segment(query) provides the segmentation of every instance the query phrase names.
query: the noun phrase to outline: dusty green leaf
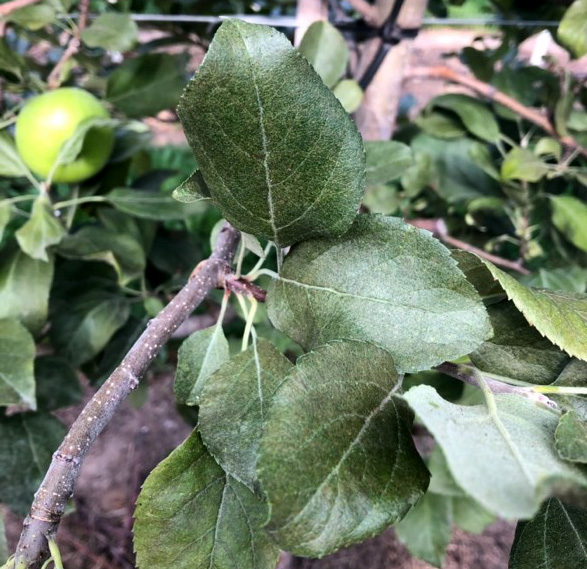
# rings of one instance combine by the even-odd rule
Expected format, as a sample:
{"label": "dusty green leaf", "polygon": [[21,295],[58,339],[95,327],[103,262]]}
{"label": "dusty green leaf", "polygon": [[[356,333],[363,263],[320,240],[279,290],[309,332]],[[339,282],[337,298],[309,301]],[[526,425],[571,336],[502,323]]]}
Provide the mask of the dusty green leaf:
{"label": "dusty green leaf", "polygon": [[103,350],[115,332],[125,324],[130,312],[130,307],[127,299],[123,296],[109,291],[96,289],[88,291],[82,290],[76,295],[69,298],[60,310],[53,310],[50,334],[52,342],[59,354],[66,358],[74,366],[78,366],[90,360]]}
{"label": "dusty green leaf", "polygon": [[75,371],[65,359],[51,355],[44,355],[35,359],[34,366],[34,373],[36,384],[36,392],[38,408],[45,411],[50,411],[77,404],[82,400],[82,390],[80,382]]}
{"label": "dusty green leaf", "polygon": [[408,168],[413,165],[413,159],[410,147],[399,142],[393,141],[369,141],[365,143],[366,159],[366,182],[367,186],[371,186],[388,182],[397,179],[407,172]]}
{"label": "dusty green leaf", "polygon": [[108,78],[106,89],[106,98],[128,116],[133,117],[153,116],[162,110],[175,107],[185,85],[184,73],[185,67],[185,55],[172,55],[161,53],[150,53],[127,60],[115,69]]}
{"label": "dusty green leaf", "polygon": [[570,359],[568,355],[559,349],[527,322],[525,318],[512,302],[501,302],[488,307],[488,311],[494,332],[493,337],[485,342],[476,350],[470,354],[470,358],[479,369],[500,375],[535,384],[549,384],[556,380]]}
{"label": "dusty green leaf", "polygon": [[482,260],[474,254],[460,249],[455,249],[451,251],[451,256],[457,261],[459,269],[463,272],[467,279],[475,288],[480,296],[484,299],[495,299],[498,297],[505,300],[505,294],[499,283],[495,281]]}
{"label": "dusty green leaf", "polygon": [[187,440],[153,470],[143,485],[135,510],[134,547],[137,554],[137,567],[147,569],[169,569],[171,563],[175,569],[275,569],[279,551],[261,528],[267,517],[267,506],[247,488],[223,472],[206,450],[198,434],[194,432]]}
{"label": "dusty green leaf", "polygon": [[298,555],[318,557],[377,534],[401,518],[423,493],[428,483],[428,473],[413,444],[410,432],[412,415],[403,401],[392,394],[398,380],[391,355],[368,342],[338,341],[323,346],[299,359],[278,390],[266,420],[258,466],[259,479],[270,504],[271,514],[268,529],[281,547]]}
{"label": "dusty green leaf", "polygon": [[[576,359],[571,359],[552,386],[557,387],[578,387],[583,388],[587,387],[587,362]],[[587,397],[583,395],[551,395],[550,397],[556,401],[564,410],[573,410],[582,421],[587,421]]]}
{"label": "dusty green leaf", "polygon": [[452,498],[452,506],[453,524],[457,526],[464,531],[477,535],[483,533],[488,526],[496,521],[496,516],[489,512],[475,500],[467,496]]}
{"label": "dusty green leaf", "polygon": [[502,179],[506,180],[515,179],[532,182],[536,182],[543,178],[549,171],[548,165],[528,149],[522,148],[513,148],[507,155],[502,163],[501,170]]}
{"label": "dusty green leaf", "polygon": [[338,235],[347,230],[354,218],[363,192],[365,162],[362,140],[352,120],[304,57],[297,52],[285,36],[273,29],[236,20],[225,20],[216,34],[204,61],[182,96],[178,110],[186,135],[212,197],[225,218],[241,231],[272,240],[283,247],[298,241],[321,235]]}
{"label": "dusty green leaf", "polygon": [[45,262],[33,259],[22,251],[18,250],[5,256],[0,264],[0,318],[18,318],[35,337],[39,334],[47,319],[49,294],[53,277],[53,262]]}
{"label": "dusty green leaf", "polygon": [[22,413],[9,417],[0,416],[0,502],[5,504],[19,515],[25,515],[28,511],[32,502],[34,493],[40,484],[51,461],[52,455],[59,445],[66,434],[66,430],[63,424],[51,415],[44,413]]}
{"label": "dusty green leaf", "polygon": [[502,394],[494,395],[486,404],[465,406],[452,404],[442,399],[434,389],[428,386],[420,386],[410,389],[404,397],[441,447],[451,472],[457,484],[487,510],[505,519],[530,518],[538,511],[541,503],[555,488],[571,484],[587,486],[587,478],[584,472],[577,467],[561,460],[554,446],[554,434],[558,421],[558,416],[550,410],[516,395]]}
{"label": "dusty green leaf", "polygon": [[13,140],[4,130],[0,134],[0,176],[11,177],[26,177],[33,180],[32,174],[20,157]]}
{"label": "dusty green leaf", "polygon": [[429,105],[446,109],[457,114],[460,119],[468,130],[476,136],[486,141],[495,143],[499,141],[500,133],[498,124],[490,110],[481,102],[477,99],[461,94],[447,94],[434,98]]}
{"label": "dusty green leaf", "polygon": [[587,53],[587,0],[575,0],[565,13],[559,25],[558,32],[558,39],[577,57],[581,57]]}
{"label": "dusty green leaf", "polygon": [[181,203],[170,195],[159,192],[145,191],[127,188],[116,188],[107,194],[108,200],[119,210],[139,218],[155,220],[163,220],[182,219],[202,212],[205,207],[202,203],[203,197],[198,200],[193,200],[189,203]]}
{"label": "dusty green leaf", "polygon": [[469,353],[492,333],[488,318],[480,298],[461,272],[447,249],[428,233],[405,223],[399,219],[362,214],[342,238],[319,239],[301,243],[287,256],[279,278],[270,285],[268,293],[268,314],[274,325],[303,346],[310,348],[333,339],[358,339],[373,342],[391,352],[399,372],[417,371]]}
{"label": "dusty green leaf", "polygon": [[229,346],[221,326],[216,325],[191,334],[182,344],[178,352],[178,360],[175,377],[174,390],[177,401],[182,404],[191,405],[199,404],[199,398],[205,383],[214,372],[229,360]]}
{"label": "dusty green leaf", "polygon": [[275,392],[293,365],[267,340],[257,339],[247,350],[236,355],[229,360],[207,379],[201,394],[198,427],[205,445],[226,472],[253,490],[257,479],[255,469],[263,426]]}
{"label": "dusty green leaf", "polygon": [[172,197],[176,200],[183,203],[190,203],[201,200],[210,196],[209,188],[207,187],[200,170],[195,170],[192,174],[177,187],[173,192]]}
{"label": "dusty green leaf", "polygon": [[587,335],[587,294],[534,289],[525,286],[487,261],[483,261],[493,276],[500,284],[505,291],[508,297],[522,313],[528,322],[553,343],[572,356],[582,359],[587,359],[587,343],[585,339]]}
{"label": "dusty green leaf", "polygon": [[583,251],[587,252],[587,203],[572,196],[551,196],[551,201],[553,210],[552,221],[555,226],[570,242]]}
{"label": "dusty green leaf", "polygon": [[436,494],[427,492],[399,523],[394,526],[396,534],[400,541],[405,544],[412,555],[438,568],[442,567],[443,558],[451,537],[452,515],[452,506],[450,498]]}
{"label": "dusty green leaf", "polygon": [[24,405],[36,410],[35,385],[35,379],[33,371],[33,365],[35,354],[35,345],[34,340],[28,331],[17,319],[1,319],[0,324],[0,407],[11,405]]}
{"label": "dusty green leaf", "polygon": [[348,59],[348,50],[346,41],[340,31],[327,21],[318,21],[311,24],[304,35],[298,49],[301,54],[308,60],[327,86],[333,88],[345,73]]}
{"label": "dusty green leaf", "polygon": [[587,511],[579,507],[563,503],[558,498],[551,498],[544,503],[538,513],[532,520],[519,522],[517,526],[508,567],[510,569],[579,569],[587,566]]}
{"label": "dusty green leaf", "polygon": [[125,52],[131,49],[137,40],[138,36],[138,27],[129,14],[119,13],[102,13],[93,21],[90,26],[83,30],[81,36],[82,41],[89,47],[94,48],[98,47],[108,51]]}
{"label": "dusty green leaf", "polygon": [[348,113],[354,113],[359,107],[363,99],[363,91],[357,82],[351,79],[344,79],[337,84],[333,89],[333,93]]}
{"label": "dusty green leaf", "polygon": [[560,420],[555,433],[556,443],[556,448],[561,458],[572,462],[587,463],[587,423],[580,418],[575,411],[569,411],[562,416]]}
{"label": "dusty green leaf", "polygon": [[45,262],[49,261],[46,248],[59,244],[67,233],[64,227],[55,216],[49,200],[46,196],[42,195],[35,199],[32,209],[31,216],[24,225],[19,228],[15,235],[18,242],[22,250],[31,257]]}

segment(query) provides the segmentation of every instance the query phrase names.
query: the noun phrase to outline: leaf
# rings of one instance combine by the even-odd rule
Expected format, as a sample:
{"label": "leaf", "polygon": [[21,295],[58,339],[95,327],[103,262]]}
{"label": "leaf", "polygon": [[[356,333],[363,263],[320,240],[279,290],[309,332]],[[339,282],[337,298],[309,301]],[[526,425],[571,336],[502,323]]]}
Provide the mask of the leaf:
{"label": "leaf", "polygon": [[427,134],[440,139],[453,139],[462,137],[466,135],[467,131],[462,122],[456,117],[450,116],[442,112],[427,109],[415,118],[415,124]]}
{"label": "leaf", "polygon": [[4,564],[8,559],[10,554],[9,553],[7,540],[6,538],[4,512],[0,511],[0,563]]}
{"label": "leaf", "polygon": [[21,56],[18,54],[9,46],[3,37],[0,41],[0,71],[5,72],[2,74],[10,80],[22,81],[26,72],[26,65]]}
{"label": "leaf", "polygon": [[358,339],[372,342],[391,352],[399,372],[417,371],[466,354],[478,347],[491,333],[488,317],[479,297],[457,267],[448,250],[429,234],[397,219],[361,214],[343,238],[319,239],[300,244],[287,256],[279,278],[270,285],[268,293],[268,314],[274,326],[305,347],[310,348],[334,339]]}
{"label": "leaf", "polygon": [[587,269],[576,265],[570,265],[565,267],[549,270],[541,268],[527,279],[524,280],[524,284],[537,288],[547,288],[553,290],[562,290],[572,292],[584,292],[587,288]]}
{"label": "leaf", "polygon": [[36,410],[35,385],[35,380],[33,372],[33,363],[35,355],[35,345],[34,340],[28,331],[17,319],[1,319],[0,324],[0,407],[11,405],[24,405]]}
{"label": "leaf", "polygon": [[107,194],[108,200],[119,210],[139,218],[155,220],[162,220],[183,219],[196,214],[201,213],[203,209],[201,201],[206,198],[200,198],[200,201],[193,201],[189,203],[180,203],[170,195],[159,192],[144,191],[127,188],[116,188]]}
{"label": "leaf", "polygon": [[200,171],[196,169],[192,174],[173,191],[172,197],[179,202],[190,203],[201,200],[210,196],[209,188],[207,186]]}
{"label": "leaf", "polygon": [[504,180],[517,179],[532,182],[536,182],[543,178],[549,171],[548,165],[529,150],[524,148],[513,148],[506,156],[502,163],[501,170],[501,175]]}
{"label": "leaf", "polygon": [[11,204],[8,202],[0,201],[0,243],[2,242],[4,231],[6,227],[10,221],[11,215]]}
{"label": "leaf", "polygon": [[428,473],[414,446],[410,433],[412,417],[407,407],[393,394],[398,380],[391,356],[385,351],[365,342],[337,341],[320,347],[315,351],[301,357],[278,389],[266,420],[258,465],[259,479],[270,504],[271,517],[267,528],[281,547],[298,555],[319,557],[377,534],[402,517],[424,492],[428,483]]}
{"label": "leaf", "polygon": [[486,141],[494,143],[498,142],[500,138],[500,132],[498,124],[490,110],[482,103],[478,100],[466,95],[458,94],[446,94],[434,98],[428,105],[434,106],[449,110],[457,114],[467,129],[476,136]]}
{"label": "leaf", "polygon": [[333,88],[345,73],[348,60],[348,49],[345,39],[339,30],[327,21],[318,21],[311,24],[305,33],[299,46],[298,50],[311,64],[323,81],[328,87]]}
{"label": "leaf", "polygon": [[259,241],[255,236],[245,233],[241,233],[242,245],[248,250],[260,258],[264,258],[265,256],[264,250]]}
{"label": "leaf", "polygon": [[102,13],[91,24],[90,26],[82,31],[81,36],[82,41],[90,48],[101,48],[108,51],[121,52],[129,51],[134,45],[138,38],[138,27],[132,19],[130,14],[114,13]]}
{"label": "leaf", "polygon": [[546,156],[550,155],[557,159],[555,160],[560,160],[562,153],[562,146],[559,141],[553,138],[548,137],[544,137],[539,139],[535,147],[534,151],[537,156]]}
{"label": "leaf", "polygon": [[51,23],[55,20],[56,16],[55,9],[46,3],[38,3],[40,4],[26,6],[12,12],[6,17],[5,21],[14,23],[25,28],[35,31],[40,29]]}
{"label": "leaf", "polygon": [[221,326],[217,325],[192,333],[182,344],[178,352],[178,360],[175,377],[174,393],[179,404],[194,405],[199,404],[199,398],[205,383],[214,372],[229,360],[229,346]]}
{"label": "leaf", "polygon": [[129,117],[136,117],[153,116],[162,110],[175,107],[185,85],[184,73],[185,65],[185,56],[156,53],[141,55],[135,58],[127,60],[115,69],[108,78],[106,89],[106,98]]}
{"label": "leaf", "polygon": [[407,172],[413,163],[412,153],[410,147],[404,144],[393,141],[369,141],[365,143],[366,159],[366,186],[372,186],[388,182],[397,179]]}
{"label": "leaf", "polygon": [[550,196],[553,209],[552,221],[554,225],[570,242],[583,251],[587,252],[587,233],[584,228],[587,227],[587,204],[584,202],[572,196]]}
{"label": "leaf", "polygon": [[186,134],[211,195],[224,217],[239,230],[274,241],[281,247],[319,235],[339,235],[346,231],[355,217],[363,191],[365,162],[362,140],[352,120],[309,64],[292,46],[287,38],[273,29],[232,19],[223,22],[216,34],[204,61],[183,94],[178,107],[178,112]]}
{"label": "leaf", "polygon": [[125,297],[105,290],[92,290],[86,291],[81,289],[80,293],[70,298],[65,307],[61,304],[61,310],[54,308],[52,312],[52,325],[50,331],[51,340],[59,354],[66,358],[74,367],[78,366],[90,360],[103,350],[115,332],[124,325],[129,315],[130,309],[128,301]]}
{"label": "leaf", "polygon": [[489,299],[495,300],[498,296],[500,300],[505,298],[505,294],[499,283],[495,281],[482,260],[474,254],[463,250],[456,249],[451,251],[451,256],[457,261],[459,269],[463,272],[469,282],[474,286],[478,293],[484,300]]}
{"label": "leaf", "polygon": [[555,432],[556,448],[561,458],[572,462],[587,463],[587,424],[581,420],[575,411],[569,411],[562,416]]}
{"label": "leaf", "polygon": [[27,222],[16,231],[15,235],[21,249],[31,257],[41,261],[48,262],[47,248],[58,244],[68,232],[55,216],[49,199],[45,195],[41,195],[34,200],[31,215]]}
{"label": "leaf", "polygon": [[477,535],[483,533],[488,526],[496,521],[496,517],[481,506],[478,502],[467,496],[457,497],[452,498],[452,504],[453,524],[457,526],[464,531]]}
{"label": "leaf", "polygon": [[22,160],[17,150],[13,140],[4,130],[0,134],[0,176],[11,177],[27,177],[29,180],[34,179],[30,171]]}
{"label": "leaf", "polygon": [[18,250],[9,255],[3,254],[4,259],[0,266],[0,318],[17,318],[25,325],[34,336],[38,336],[47,319],[49,293],[53,276],[53,262],[46,263],[41,261],[32,259],[22,251]]}
{"label": "leaf", "polygon": [[357,82],[351,79],[344,79],[337,84],[333,89],[333,93],[340,102],[345,110],[349,113],[355,112],[360,106],[364,95],[363,91]]}
{"label": "leaf", "polygon": [[266,504],[243,485],[224,473],[205,449],[198,434],[194,431],[187,440],[153,470],[145,482],[138,499],[135,513],[134,542],[138,568],[168,569],[171,563],[177,569],[275,569],[279,551],[261,528],[268,514]]}
{"label": "leaf", "polygon": [[584,340],[587,335],[587,295],[575,293],[534,289],[525,286],[487,261],[483,261],[486,266],[505,291],[508,297],[524,315],[527,321],[552,342],[572,356],[582,359],[587,359],[587,344]]}
{"label": "leaf", "polygon": [[575,0],[565,13],[558,27],[558,38],[562,44],[569,48],[576,58],[581,57],[587,54],[587,0]]}
{"label": "leaf", "polygon": [[563,503],[558,498],[551,498],[545,502],[534,519],[518,523],[508,565],[509,569],[578,569],[587,565],[587,511],[579,507]]}
{"label": "leaf", "polygon": [[47,178],[49,184],[60,168],[74,162],[79,156],[82,151],[86,137],[93,129],[102,133],[101,142],[107,143],[113,135],[108,134],[113,128],[119,124],[119,120],[100,117],[92,117],[81,122],[75,129],[73,133],[62,145],[59,149]]}
{"label": "leaf", "polygon": [[75,371],[65,359],[50,355],[37,357],[34,363],[34,370],[36,385],[36,391],[38,408],[45,411],[51,411],[79,403],[82,399],[82,391],[80,383]]}
{"label": "leaf", "polygon": [[471,360],[479,369],[507,377],[534,384],[549,384],[556,380],[570,359],[568,355],[560,350],[533,327],[529,325],[524,316],[520,313],[512,302],[501,302],[487,308],[495,335],[489,340],[485,342],[470,355]]}
{"label": "leaf", "polygon": [[66,429],[60,421],[46,413],[21,413],[10,417],[0,416],[0,502],[4,503],[17,514],[25,515],[28,511],[33,500],[33,495],[43,479],[51,461],[52,454],[58,447],[66,433]]}
{"label": "leaf", "polygon": [[255,469],[263,426],[275,392],[293,365],[267,340],[257,339],[247,350],[236,355],[226,362],[214,373],[205,382],[201,396],[198,427],[206,447],[228,474],[254,490],[257,477]]}
{"label": "leaf", "polygon": [[574,466],[560,460],[554,446],[554,433],[558,420],[557,415],[551,411],[517,395],[503,394],[494,395],[487,404],[467,406],[456,405],[443,400],[434,389],[428,386],[418,386],[409,390],[404,397],[443,450],[450,470],[457,484],[487,510],[505,519],[530,518],[537,512],[543,499],[561,485],[575,484],[585,486],[587,482],[584,472]]}
{"label": "leaf", "polygon": [[[587,387],[587,362],[575,359],[571,359],[552,386],[557,387],[561,386],[568,387]],[[587,421],[587,397],[580,395],[557,395],[555,394],[550,397],[555,400],[563,409],[574,410],[582,421]]]}
{"label": "leaf", "polygon": [[436,567],[442,567],[443,558],[451,537],[452,514],[451,499],[429,492],[421,498],[418,502],[399,523],[395,525],[395,532],[400,541],[405,544],[412,555],[427,562]]}

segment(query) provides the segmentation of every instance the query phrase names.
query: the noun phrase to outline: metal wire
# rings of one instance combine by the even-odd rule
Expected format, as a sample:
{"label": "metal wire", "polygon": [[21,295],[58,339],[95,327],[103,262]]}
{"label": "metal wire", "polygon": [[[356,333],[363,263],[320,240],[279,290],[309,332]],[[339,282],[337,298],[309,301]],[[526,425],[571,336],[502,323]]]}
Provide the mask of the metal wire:
{"label": "metal wire", "polygon": [[[228,18],[238,18],[251,23],[262,24],[280,28],[294,28],[298,26],[297,18],[292,16],[268,16],[245,14],[236,14],[215,16],[195,15],[134,14],[133,14],[129,14],[135,22],[160,23],[202,23],[217,24]],[[539,20],[513,20],[494,18],[423,18],[422,25],[433,26],[484,26],[507,27],[530,27],[555,28],[559,26],[559,21]],[[70,18],[76,18],[78,14],[71,14]],[[96,18],[97,14],[89,17]]]}

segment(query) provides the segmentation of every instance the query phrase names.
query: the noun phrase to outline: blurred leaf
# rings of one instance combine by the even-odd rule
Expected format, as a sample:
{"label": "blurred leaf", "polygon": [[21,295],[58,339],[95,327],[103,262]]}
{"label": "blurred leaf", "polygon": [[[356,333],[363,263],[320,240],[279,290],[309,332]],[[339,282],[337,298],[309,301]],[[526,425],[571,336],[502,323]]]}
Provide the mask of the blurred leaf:
{"label": "blurred leaf", "polygon": [[7,255],[4,251],[2,262],[0,264],[0,318],[18,318],[35,337],[40,333],[47,319],[49,293],[53,276],[53,261],[45,262],[33,259],[19,250]]}
{"label": "blurred leaf", "polygon": [[171,196],[159,192],[135,190],[128,188],[116,188],[106,195],[107,199],[119,210],[143,219],[162,220],[182,219],[202,212],[207,205],[194,201],[187,203],[180,203]]}
{"label": "blurred leaf", "polygon": [[10,220],[11,216],[11,205],[10,202],[0,201],[0,243],[2,242],[4,231]]}
{"label": "blurred leaf", "polygon": [[553,209],[552,221],[555,226],[570,242],[583,251],[587,252],[587,203],[572,196],[550,196]]}
{"label": "blurred leaf", "polygon": [[53,453],[58,447],[67,432],[63,424],[48,413],[20,413],[10,417],[0,416],[0,502],[4,503],[17,514],[24,516],[28,513],[34,494],[43,479],[50,464]]}
{"label": "blurred leaf", "polygon": [[54,22],[56,15],[54,8],[48,3],[38,3],[21,8],[10,13],[6,18],[6,22],[12,22],[30,30],[36,31]]}
{"label": "blurred leaf", "polygon": [[181,98],[178,110],[186,135],[214,201],[224,217],[238,229],[262,238],[271,239],[283,247],[308,238],[323,235],[338,235],[347,230],[354,218],[362,195],[364,182],[364,152],[362,140],[352,120],[309,64],[292,46],[286,37],[273,29],[230,19],[222,23],[202,64]]}
{"label": "blurred leaf", "polygon": [[45,195],[41,195],[34,200],[30,219],[15,232],[16,238],[22,250],[31,257],[46,262],[50,261],[46,249],[59,243],[68,232],[55,216],[50,200]]}
{"label": "blurred leaf", "polygon": [[410,197],[415,197],[426,187],[431,183],[433,177],[432,158],[427,154],[419,153],[414,156],[413,164],[404,172],[401,178],[401,184],[406,193]]}
{"label": "blurred leaf", "polygon": [[137,554],[137,567],[144,569],[169,569],[171,558],[174,566],[198,569],[274,569],[280,552],[262,528],[268,516],[267,505],[243,485],[224,473],[207,451],[195,430],[189,438],[154,469],[145,482],[137,501],[134,529],[134,549]]}
{"label": "blurred leaf", "polygon": [[13,139],[4,131],[0,131],[0,176],[11,177],[25,177],[32,179],[33,177],[30,171],[22,160],[17,150]]}
{"label": "blurred leaf", "polygon": [[1,348],[0,369],[0,407],[11,405],[24,405],[34,410],[37,406],[35,395],[35,379],[33,371],[33,363],[35,355],[35,345],[34,340],[28,331],[18,320],[10,319],[1,319],[0,324],[0,344]]}
{"label": "blurred leaf", "polygon": [[557,415],[525,398],[509,394],[492,395],[487,404],[466,406],[452,404],[442,399],[432,387],[418,386],[409,390],[404,397],[443,450],[451,473],[459,486],[489,511],[505,519],[524,518],[530,517],[537,512],[543,499],[562,484],[574,484],[587,487],[587,477],[580,469],[560,459],[554,448],[553,439],[558,420]]}
{"label": "blurred leaf", "polygon": [[564,414],[560,420],[555,433],[556,447],[558,454],[565,460],[572,462],[587,464],[587,423],[580,418],[575,411],[571,410]]}
{"label": "blurred leaf", "polygon": [[124,296],[103,290],[81,290],[78,294],[70,298],[66,305],[54,305],[52,312],[52,325],[50,331],[51,340],[58,353],[64,357],[75,367],[87,362],[103,350],[117,330],[124,325],[128,318],[130,310],[128,301]]}
{"label": "blurred leaf", "polygon": [[398,378],[390,354],[370,343],[353,341],[335,341],[320,347],[300,359],[278,389],[265,421],[258,466],[259,479],[270,504],[270,519],[267,528],[281,547],[298,555],[319,557],[377,534],[402,517],[424,492],[428,483],[428,473],[413,444],[410,432],[413,417],[404,402],[394,394]]}
{"label": "blurred leaf", "polygon": [[366,188],[363,200],[363,205],[368,209],[370,213],[388,215],[395,214],[400,208],[401,198],[398,194],[398,188],[394,185],[380,184]]}
{"label": "blurred leaf", "polygon": [[327,21],[318,21],[311,24],[305,33],[299,46],[298,50],[312,65],[327,86],[333,88],[346,72],[348,53],[347,43],[340,31]]}
{"label": "blurred leaf", "polygon": [[577,58],[587,54],[587,0],[575,0],[565,13],[559,25],[558,32],[558,38]]}
{"label": "blurred leaf", "polygon": [[372,186],[385,183],[396,179],[403,175],[413,163],[412,153],[409,146],[395,141],[369,141],[365,142],[366,160],[366,186]]}
{"label": "blurred leaf", "polygon": [[104,13],[99,15],[96,19],[92,21],[91,25],[82,31],[81,36],[82,41],[90,48],[95,48],[99,47],[108,51],[121,52],[125,52],[130,50],[138,39],[138,27],[132,19],[130,14],[116,13]]}
{"label": "blurred leaf", "polygon": [[123,162],[132,157],[140,151],[148,148],[151,140],[151,132],[148,126],[139,121],[129,121],[116,130],[114,146],[109,161],[111,163],[118,163]]}
{"label": "blurred leaf", "polygon": [[125,61],[109,76],[106,89],[106,98],[128,116],[133,117],[154,116],[161,110],[175,108],[185,85],[184,71],[185,67],[185,55],[158,54],[143,55]]}
{"label": "blurred leaf", "polygon": [[585,292],[587,288],[587,269],[574,265],[550,270],[541,268],[534,274],[523,281],[526,285],[537,288],[544,288],[554,290],[560,290],[574,292]]}
{"label": "blurred leaf", "polygon": [[26,72],[26,65],[20,56],[12,49],[8,46],[5,38],[0,38],[0,71],[4,72],[9,78],[13,78],[22,81]]}
{"label": "blurred leaf", "polygon": [[513,148],[507,155],[504,160],[501,167],[501,174],[504,180],[514,179],[518,179],[531,182],[536,182],[543,178],[549,170],[548,166],[529,150],[522,148]]}
{"label": "blurred leaf", "polygon": [[201,173],[199,170],[195,170],[192,174],[175,189],[172,196],[175,199],[180,202],[187,203],[191,203],[205,198],[210,197],[210,191],[205,182]]}
{"label": "blurred leaf", "polygon": [[428,105],[447,109],[457,114],[467,129],[476,136],[489,142],[495,143],[499,141],[500,135],[499,127],[491,111],[482,103],[478,100],[468,96],[459,94],[447,94],[436,97]]}
{"label": "blurred leaf", "polygon": [[534,518],[528,521],[520,521],[517,526],[508,567],[510,569],[577,569],[587,566],[587,511],[574,505],[565,504],[556,498],[549,498],[542,506],[540,510]]}
{"label": "blurred leaf", "polygon": [[6,537],[4,516],[4,512],[0,509],[0,563],[5,564],[8,559],[10,554],[8,549],[8,545]]}
{"label": "blurred leaf", "polygon": [[351,79],[345,79],[336,84],[333,90],[333,93],[343,106],[348,113],[353,113],[359,108],[363,99],[363,91],[357,82]]}
{"label": "blurred leaf", "polygon": [[562,147],[560,143],[556,139],[548,137],[541,137],[538,141],[535,147],[534,151],[537,156],[541,156],[550,155],[554,156],[558,160],[560,160],[562,153]]}
{"label": "blurred leaf", "polygon": [[[428,233],[405,223],[401,219],[371,215],[359,215],[351,228],[342,238],[318,239],[302,243],[288,254],[278,279],[271,284],[268,293],[268,314],[274,326],[308,349],[337,338],[359,339],[372,342],[386,349],[393,355],[398,372],[410,372],[426,369],[443,361],[467,354],[481,344],[491,333],[488,317],[479,297],[450,256],[449,251]],[[319,257],[320,263],[312,262]]]}
{"label": "blurred leaf", "polygon": [[463,137],[467,132],[462,123],[458,118],[450,116],[446,113],[428,109],[417,116],[414,122],[419,127],[427,134],[434,137],[442,139],[453,139]]}
{"label": "blurred leaf", "polygon": [[205,382],[200,397],[199,428],[204,444],[225,471],[254,491],[257,485],[256,466],[264,423],[276,391],[293,365],[271,343],[264,339],[255,339],[248,349],[237,354],[218,368]]}
{"label": "blurred leaf", "polygon": [[194,332],[181,345],[178,352],[178,359],[175,377],[174,391],[178,404],[193,405],[199,404],[201,391],[209,377],[225,363],[229,360],[229,347],[221,325],[215,325],[208,328]]}
{"label": "blurred leaf", "polygon": [[34,364],[34,373],[36,384],[36,392],[38,408],[44,411],[51,411],[79,403],[82,399],[82,390],[80,382],[74,370],[66,360],[57,356],[45,355],[36,358]]}
{"label": "blurred leaf", "polygon": [[429,563],[435,567],[442,567],[443,558],[451,537],[452,514],[451,499],[428,491],[395,527],[395,532],[400,541],[405,544],[412,555]]}
{"label": "blurred leaf", "polygon": [[248,250],[255,254],[258,258],[263,258],[265,254],[262,246],[259,241],[255,236],[242,232],[241,233],[242,245]]}

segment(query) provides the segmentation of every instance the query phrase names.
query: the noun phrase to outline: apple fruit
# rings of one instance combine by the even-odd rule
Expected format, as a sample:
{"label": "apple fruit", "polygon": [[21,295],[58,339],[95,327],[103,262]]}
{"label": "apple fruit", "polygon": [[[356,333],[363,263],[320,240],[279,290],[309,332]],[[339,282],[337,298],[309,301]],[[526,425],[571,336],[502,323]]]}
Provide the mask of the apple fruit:
{"label": "apple fruit", "polygon": [[[38,176],[44,179],[50,174],[61,147],[67,141],[82,122],[94,118],[109,119],[109,114],[100,101],[88,92],[78,88],[61,88],[34,97],[28,101],[19,114],[15,126],[15,140],[18,151],[26,165]],[[109,158],[114,142],[114,128],[105,126],[90,129],[84,139],[82,149],[74,161],[57,167],[51,179],[55,182],[79,182],[93,176],[103,168]]]}

